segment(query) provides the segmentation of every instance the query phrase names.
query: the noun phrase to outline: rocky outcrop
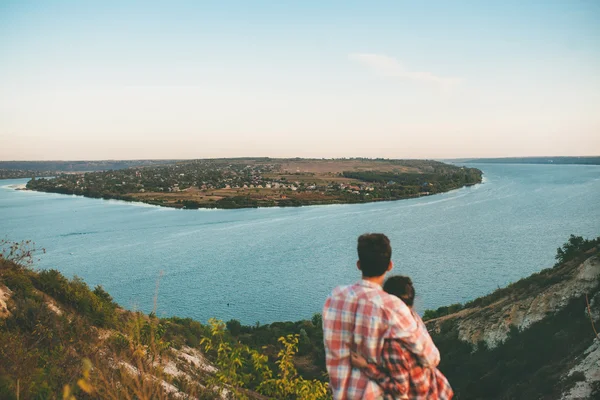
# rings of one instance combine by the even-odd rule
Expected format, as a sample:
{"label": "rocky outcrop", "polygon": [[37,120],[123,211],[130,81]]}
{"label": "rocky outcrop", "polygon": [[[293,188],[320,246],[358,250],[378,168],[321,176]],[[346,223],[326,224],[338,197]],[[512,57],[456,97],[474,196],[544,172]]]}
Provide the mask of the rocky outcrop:
{"label": "rocky outcrop", "polygon": [[8,309],[8,302],[10,298],[11,294],[11,291],[5,286],[1,284],[0,285],[0,319],[9,317],[11,314],[9,310]]}
{"label": "rocky outcrop", "polygon": [[595,307],[593,312],[595,319],[600,319],[600,311],[596,305],[600,303],[600,299],[597,295],[600,290],[600,256],[595,254],[596,249],[587,253],[591,255],[582,263],[567,263],[558,267],[544,271],[524,280],[525,284],[518,289],[506,291],[506,295],[496,299],[493,303],[483,307],[470,307],[451,315],[435,319],[427,322],[429,329],[438,330],[445,321],[454,321],[458,330],[460,339],[475,344],[481,341],[485,341],[489,347],[494,347],[507,338],[512,325],[520,330],[526,329],[532,324],[543,319],[547,314],[556,312],[564,308],[570,300],[589,294]]}
{"label": "rocky outcrop", "polygon": [[567,375],[568,378],[578,373],[583,375],[583,380],[576,383],[574,387],[569,390],[562,396],[561,400],[580,400],[594,398],[593,396],[598,395],[598,393],[594,393],[594,386],[600,386],[600,340],[596,339],[592,345],[588,348],[575,366],[571,369]]}

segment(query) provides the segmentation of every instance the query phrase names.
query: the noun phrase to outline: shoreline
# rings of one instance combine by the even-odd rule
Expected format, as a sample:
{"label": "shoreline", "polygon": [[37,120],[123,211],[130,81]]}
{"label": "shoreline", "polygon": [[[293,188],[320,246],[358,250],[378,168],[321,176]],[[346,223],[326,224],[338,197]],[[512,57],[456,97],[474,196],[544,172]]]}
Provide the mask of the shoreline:
{"label": "shoreline", "polygon": [[206,206],[202,205],[197,208],[186,208],[182,206],[166,204],[159,204],[155,202],[147,202],[136,199],[123,198],[119,195],[111,195],[96,197],[73,193],[63,193],[51,191],[43,191],[26,188],[26,184],[17,185],[19,188],[10,187],[14,190],[19,190],[35,192],[72,196],[109,201],[112,200],[117,201],[121,201],[125,203],[136,204],[167,209],[188,211],[229,210],[258,209],[285,208],[313,207],[318,206],[338,206],[366,204],[416,199],[426,197],[431,197],[448,193],[458,190],[483,184],[485,181],[482,174],[482,180],[476,183],[468,184],[437,193],[425,195],[415,195],[390,199],[376,199],[364,201],[348,202],[328,202],[320,203],[292,204],[283,206],[278,204],[270,205],[245,206],[231,207]]}
{"label": "shoreline", "polygon": [[2,187],[11,189],[16,190],[30,190],[26,188],[26,184],[10,184],[8,185],[2,186]]}

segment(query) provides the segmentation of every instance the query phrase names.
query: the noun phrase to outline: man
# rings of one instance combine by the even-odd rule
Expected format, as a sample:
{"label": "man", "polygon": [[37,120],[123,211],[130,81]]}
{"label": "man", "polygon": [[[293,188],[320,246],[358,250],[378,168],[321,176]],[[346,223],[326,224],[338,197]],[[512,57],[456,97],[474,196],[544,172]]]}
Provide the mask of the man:
{"label": "man", "polygon": [[326,301],[323,312],[324,341],[326,354],[326,363],[334,400],[373,399],[381,398],[383,393],[377,384],[369,381],[368,377],[357,368],[351,366],[351,350],[359,353],[369,361],[380,365],[384,339],[399,339],[411,353],[415,355],[421,365],[436,367],[439,363],[439,353],[429,336],[420,331],[408,307],[398,298],[383,291],[382,286],[386,275],[392,268],[391,256],[392,252],[389,240],[384,234],[363,234],[358,239],[358,259],[357,266],[362,274],[362,279],[354,285],[336,287]]}

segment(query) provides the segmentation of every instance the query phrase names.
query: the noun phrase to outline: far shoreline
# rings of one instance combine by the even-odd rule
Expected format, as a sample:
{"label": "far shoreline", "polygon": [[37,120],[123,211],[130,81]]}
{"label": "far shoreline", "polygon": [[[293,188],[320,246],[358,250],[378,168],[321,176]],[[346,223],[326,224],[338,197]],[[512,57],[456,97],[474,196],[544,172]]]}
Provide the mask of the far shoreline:
{"label": "far shoreline", "polygon": [[63,174],[50,179],[32,179],[26,184],[26,188],[33,191],[72,195],[109,200],[117,200],[178,209],[226,209],[303,207],[301,206],[358,204],[409,199],[430,196],[481,183],[483,173],[480,169],[447,164],[430,160],[346,159],[259,159],[250,158],[241,160],[198,160],[161,166],[92,172],[83,174]]}
{"label": "far shoreline", "polygon": [[386,202],[384,203],[406,200],[411,200],[430,197],[436,197],[440,195],[446,194],[463,189],[480,185],[486,183],[482,174],[482,181],[474,184],[468,184],[441,192],[427,195],[417,195],[394,199],[376,199],[367,201],[355,202],[334,202],[322,204],[297,204],[285,206],[278,205],[268,206],[259,206],[237,207],[228,208],[224,207],[210,207],[188,208],[158,204],[136,200],[131,200],[114,197],[109,198],[101,197],[94,197],[73,193],[60,193],[56,192],[35,190],[26,188],[26,184],[21,185],[19,188],[10,187],[14,190],[69,196],[73,196],[97,200],[121,202],[127,204],[148,207],[154,207],[162,209],[189,211],[222,211],[257,209],[272,209],[277,208],[282,209],[308,207],[346,206],[372,204]]}

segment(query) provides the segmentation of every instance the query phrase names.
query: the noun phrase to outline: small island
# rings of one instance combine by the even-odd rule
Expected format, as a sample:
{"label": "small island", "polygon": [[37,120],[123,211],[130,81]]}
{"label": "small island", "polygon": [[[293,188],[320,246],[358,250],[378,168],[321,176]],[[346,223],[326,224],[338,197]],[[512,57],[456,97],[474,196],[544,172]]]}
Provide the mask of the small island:
{"label": "small island", "polygon": [[404,160],[356,158],[346,159],[308,159],[234,158],[230,159],[209,159],[177,161],[164,165],[143,165],[122,169],[81,173],[64,173],[50,179],[31,179],[27,184],[26,189],[45,192],[80,195],[93,198],[116,199],[184,209],[217,208],[225,209],[361,203],[404,199],[431,195],[481,183],[483,174],[479,169],[463,167],[430,160]]}

